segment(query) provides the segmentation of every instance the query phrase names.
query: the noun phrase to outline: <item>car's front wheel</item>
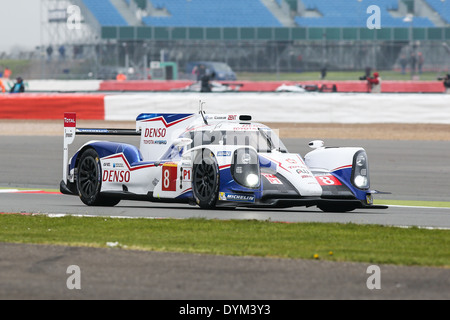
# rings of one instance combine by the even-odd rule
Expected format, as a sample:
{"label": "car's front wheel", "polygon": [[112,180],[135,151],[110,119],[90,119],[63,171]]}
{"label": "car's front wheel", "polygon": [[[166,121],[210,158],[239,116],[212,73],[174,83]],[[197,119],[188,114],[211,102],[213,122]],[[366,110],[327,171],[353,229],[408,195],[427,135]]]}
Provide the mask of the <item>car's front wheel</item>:
{"label": "car's front wheel", "polygon": [[217,162],[212,153],[208,150],[204,150],[195,159],[193,167],[193,179],[192,183],[193,193],[196,201],[199,206],[204,209],[210,209],[215,207],[218,198],[219,186],[219,170]]}
{"label": "car's front wheel", "polygon": [[80,199],[85,204],[89,206],[114,206],[120,202],[120,199],[110,197],[106,197],[100,194],[102,179],[100,160],[96,151],[92,149],[88,149],[82,153],[81,157],[78,163],[77,172],[77,186]]}

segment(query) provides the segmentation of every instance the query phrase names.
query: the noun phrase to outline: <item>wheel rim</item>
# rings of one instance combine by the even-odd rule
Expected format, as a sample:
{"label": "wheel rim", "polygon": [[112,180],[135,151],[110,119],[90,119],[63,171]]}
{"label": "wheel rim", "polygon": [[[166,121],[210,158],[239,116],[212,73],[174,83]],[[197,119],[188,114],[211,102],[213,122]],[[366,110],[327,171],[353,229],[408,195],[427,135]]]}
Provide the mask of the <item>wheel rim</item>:
{"label": "wheel rim", "polygon": [[194,185],[199,197],[202,199],[206,199],[210,196],[214,189],[215,181],[215,174],[214,169],[212,165],[208,164],[203,160],[202,163],[197,166],[194,177]]}
{"label": "wheel rim", "polygon": [[98,175],[97,168],[97,164],[95,160],[91,157],[86,157],[82,162],[79,169],[79,189],[81,193],[85,196],[90,197],[96,194],[96,192],[98,181],[97,177]]}

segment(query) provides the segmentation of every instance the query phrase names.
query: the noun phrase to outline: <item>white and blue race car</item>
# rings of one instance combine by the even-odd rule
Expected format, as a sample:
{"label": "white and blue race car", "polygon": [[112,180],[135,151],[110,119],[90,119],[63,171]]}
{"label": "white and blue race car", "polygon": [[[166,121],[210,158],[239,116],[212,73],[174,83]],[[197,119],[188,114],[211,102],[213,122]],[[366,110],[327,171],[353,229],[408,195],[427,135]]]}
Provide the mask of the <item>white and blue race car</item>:
{"label": "white and blue race car", "polygon": [[[122,200],[136,200],[187,203],[206,209],[224,206],[233,207],[243,206],[250,207],[284,208],[298,206],[316,206],[324,211],[344,212],[360,208],[387,208],[374,205],[372,195],[378,192],[370,189],[368,159],[365,150],[359,147],[328,148],[320,141],[312,141],[309,146],[314,149],[303,158],[298,154],[289,152],[273,130],[263,124],[252,122],[250,116],[234,114],[206,114],[202,110],[197,114],[142,113],[136,118],[136,129],[84,129],[76,127],[76,114],[66,112],[64,122],[64,152],[63,179],[60,184],[61,193],[72,195],[78,195],[83,203],[89,206],[114,206]],[[97,140],[86,143],[69,159],[68,148],[79,134],[86,135],[140,135],[140,147],[129,144]]]}

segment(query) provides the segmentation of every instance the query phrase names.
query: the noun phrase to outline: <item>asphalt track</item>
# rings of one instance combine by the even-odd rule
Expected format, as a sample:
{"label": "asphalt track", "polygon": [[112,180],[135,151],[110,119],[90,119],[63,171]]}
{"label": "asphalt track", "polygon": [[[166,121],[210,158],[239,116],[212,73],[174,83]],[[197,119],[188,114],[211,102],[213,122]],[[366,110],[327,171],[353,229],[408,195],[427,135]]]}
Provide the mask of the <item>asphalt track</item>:
{"label": "asphalt track", "polygon": [[[369,290],[366,286],[368,264],[340,263],[282,259],[223,257],[169,253],[141,252],[113,249],[74,248],[51,246],[0,244],[0,299],[446,299],[450,297],[449,269],[409,267],[380,266],[382,274],[382,290]],[[360,210],[350,213],[323,213],[316,209],[300,208],[273,210],[240,209],[234,210],[204,211],[190,206],[124,201],[114,208],[88,208],[75,197],[52,194],[22,194],[0,193],[0,212],[66,213],[123,216],[168,217],[180,218],[199,217],[226,219],[270,219],[274,221],[302,221],[345,222],[450,228],[450,209],[390,207],[386,210]],[[368,153],[372,188],[393,193],[378,196],[379,199],[421,200],[449,201],[450,185],[450,141],[327,140],[326,144],[332,146],[363,146]],[[62,137],[38,137],[32,136],[10,137],[1,136],[0,144],[0,188],[57,188],[62,177]],[[68,290],[66,286],[66,267],[73,264],[79,265],[82,271],[82,290]],[[309,151],[306,139],[285,139],[285,143],[291,152],[298,152],[304,156]],[[82,138],[71,147],[71,153],[84,142]],[[128,137],[114,140],[129,141]]]}

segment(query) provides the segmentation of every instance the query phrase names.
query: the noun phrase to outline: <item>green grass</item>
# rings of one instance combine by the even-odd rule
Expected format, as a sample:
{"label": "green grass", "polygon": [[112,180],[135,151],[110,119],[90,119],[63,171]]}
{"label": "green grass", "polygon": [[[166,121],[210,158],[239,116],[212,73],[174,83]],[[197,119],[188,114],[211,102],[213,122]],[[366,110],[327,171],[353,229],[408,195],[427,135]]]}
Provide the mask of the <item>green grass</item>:
{"label": "green grass", "polygon": [[119,247],[129,249],[225,255],[312,259],[316,253],[321,260],[366,262],[370,263],[450,267],[450,257],[448,250],[450,243],[450,230],[431,230],[415,228],[403,228],[374,225],[341,224],[333,223],[277,223],[266,221],[244,220],[174,219],[129,219],[94,217],[79,217],[69,216],[54,218],[43,215],[34,215],[30,216],[6,214],[0,216],[0,242],[29,243],[97,247],[107,247],[107,242],[118,242]]}
{"label": "green grass", "polygon": [[[237,73],[238,80],[255,81],[307,81],[320,80],[320,74],[318,70],[317,72],[287,73],[280,73],[278,74],[274,72],[270,73],[255,73],[245,72]],[[336,81],[349,80],[358,81],[360,76],[364,75],[364,71],[331,71],[327,73],[325,80]],[[411,80],[411,74],[408,73],[404,75],[400,72],[392,71],[379,71],[382,80],[391,80],[404,81]],[[434,72],[425,72],[419,76],[420,80],[425,81],[436,81],[438,76],[444,76],[443,72],[441,74]]]}

